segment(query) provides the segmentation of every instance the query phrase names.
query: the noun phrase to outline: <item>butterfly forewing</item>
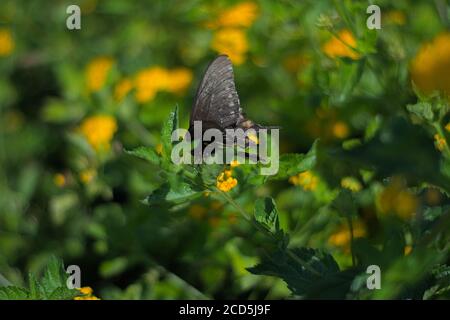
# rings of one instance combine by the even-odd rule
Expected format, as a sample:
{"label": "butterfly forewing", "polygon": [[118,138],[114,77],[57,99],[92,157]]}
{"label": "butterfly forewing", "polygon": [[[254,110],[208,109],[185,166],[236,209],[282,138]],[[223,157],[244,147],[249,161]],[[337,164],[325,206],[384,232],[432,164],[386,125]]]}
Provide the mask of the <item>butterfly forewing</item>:
{"label": "butterfly forewing", "polygon": [[198,88],[191,114],[190,125],[193,126],[194,121],[203,121],[203,127],[213,127],[222,130],[229,127],[233,127],[238,123],[240,112],[240,104],[238,95],[235,87],[233,71],[231,62],[227,56],[222,55],[216,58],[208,67]]}

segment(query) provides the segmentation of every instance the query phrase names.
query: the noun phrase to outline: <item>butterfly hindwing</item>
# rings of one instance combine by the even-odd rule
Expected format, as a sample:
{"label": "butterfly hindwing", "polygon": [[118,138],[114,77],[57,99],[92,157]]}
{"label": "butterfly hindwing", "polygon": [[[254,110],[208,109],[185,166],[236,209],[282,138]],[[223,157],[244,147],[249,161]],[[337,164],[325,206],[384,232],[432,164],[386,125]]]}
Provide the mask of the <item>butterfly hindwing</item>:
{"label": "butterfly hindwing", "polygon": [[208,67],[198,88],[192,109],[190,121],[190,125],[193,126],[194,121],[202,121],[204,127],[216,128],[222,130],[229,127],[234,127],[238,122],[240,115],[240,104],[234,81],[234,77],[232,64],[227,56],[221,55],[214,60]]}

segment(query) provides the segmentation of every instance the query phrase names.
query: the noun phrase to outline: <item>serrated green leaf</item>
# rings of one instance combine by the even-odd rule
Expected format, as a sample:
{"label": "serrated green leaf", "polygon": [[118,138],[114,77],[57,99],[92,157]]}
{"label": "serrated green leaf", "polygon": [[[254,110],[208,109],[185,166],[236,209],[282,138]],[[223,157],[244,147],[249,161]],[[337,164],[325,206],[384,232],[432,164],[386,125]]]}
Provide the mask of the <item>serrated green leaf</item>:
{"label": "serrated green leaf", "polygon": [[269,178],[273,179],[286,179],[290,177],[305,171],[313,169],[316,163],[317,159],[317,151],[318,141],[316,141],[306,155],[302,154],[285,154],[280,157],[279,162],[279,170],[277,174]]}
{"label": "serrated green leaf", "polygon": [[278,213],[275,202],[272,197],[266,197],[262,199],[257,199],[255,204],[254,215],[256,221],[265,227],[265,228],[274,233],[279,230],[279,222]]}
{"label": "serrated green leaf", "polygon": [[433,108],[431,104],[432,103],[426,102],[418,102],[420,103],[407,105],[407,110],[412,113],[416,114],[419,117],[426,120],[431,121],[432,121],[434,116],[433,112]]}
{"label": "serrated green leaf", "polygon": [[67,278],[62,275],[65,274],[63,266],[62,261],[54,256],[52,256],[49,261],[43,277],[41,283],[45,293],[46,297],[47,297],[58,287],[67,285],[65,279]]}
{"label": "serrated green leaf", "polygon": [[48,300],[71,300],[76,296],[78,295],[78,291],[74,289],[70,289],[65,286],[60,286],[62,287],[57,287],[53,292],[52,291],[48,297]]}
{"label": "serrated green leaf", "polygon": [[145,160],[153,164],[158,165],[160,162],[160,158],[155,149],[151,147],[142,146],[131,150],[125,150],[126,153],[137,157]]}
{"label": "serrated green leaf", "polygon": [[6,287],[0,287],[0,300],[24,300],[29,298],[29,293],[26,289],[14,286],[10,286]]}
{"label": "serrated green leaf", "polygon": [[35,300],[42,299],[43,297],[43,291],[42,287],[38,282],[36,278],[33,273],[29,273],[28,278],[29,285],[29,289],[30,293],[29,294],[29,298]]}
{"label": "serrated green leaf", "polygon": [[178,106],[176,106],[174,110],[170,114],[168,118],[165,122],[162,129],[161,134],[162,143],[163,149],[163,154],[166,158],[170,158],[170,156],[172,148],[172,142],[171,140],[172,132],[178,128]]}
{"label": "serrated green leaf", "polygon": [[164,184],[147,197],[143,202],[148,205],[152,206],[153,205],[178,204],[191,200],[201,195],[199,191],[193,189],[188,183],[181,182],[176,186],[172,187],[169,183]]}
{"label": "serrated green leaf", "polygon": [[[332,256],[324,252],[310,248],[296,248],[290,250],[291,254],[288,254],[288,251],[279,249],[271,255],[266,257],[256,266],[248,269],[252,274],[275,276],[280,278],[285,281],[291,291],[296,295],[304,296],[313,290],[315,285],[318,281],[339,273],[339,268]],[[309,268],[305,268],[305,264],[309,266]],[[311,272],[312,268],[315,272]]]}

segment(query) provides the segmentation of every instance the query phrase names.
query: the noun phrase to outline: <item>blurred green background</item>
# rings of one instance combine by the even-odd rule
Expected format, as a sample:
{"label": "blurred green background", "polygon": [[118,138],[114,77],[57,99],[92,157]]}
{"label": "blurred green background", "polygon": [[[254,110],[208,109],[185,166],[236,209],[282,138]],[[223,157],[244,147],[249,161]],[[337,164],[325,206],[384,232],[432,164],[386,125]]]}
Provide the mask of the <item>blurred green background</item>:
{"label": "blurred green background", "polygon": [[[346,222],[330,204],[341,188],[353,191],[358,209],[353,234],[361,242],[353,250],[363,262],[380,264],[386,272],[381,293],[361,292],[356,278],[346,298],[397,298],[448,297],[448,278],[435,278],[432,271],[448,262],[448,200],[450,163],[446,129],[448,100],[444,97],[450,93],[450,37],[447,32],[449,5],[444,1],[376,1],[382,11],[382,30],[368,30],[366,9],[371,1],[286,0],[278,1],[208,1],[186,0],[150,1],[89,0],[69,1],[22,1],[2,0],[0,12],[0,273],[14,284],[23,284],[28,271],[40,273],[52,253],[82,268],[82,285],[91,286],[101,299],[245,298],[287,298],[292,294],[279,278],[252,275],[245,269],[257,264],[261,252],[252,230],[234,209],[212,196],[203,197],[178,210],[146,206],[139,201],[164,182],[157,168],[122,152],[143,144],[160,150],[160,131],[163,121],[176,104],[180,107],[181,126],[186,128],[196,88],[208,63],[220,53],[228,54],[233,62],[236,84],[241,103],[250,118],[261,124],[281,126],[280,152],[307,152],[314,141],[320,138],[320,151],[316,168],[285,181],[277,181],[255,188],[241,184],[234,192],[242,206],[252,211],[255,197],[269,195],[277,200],[282,227],[290,233],[292,244],[323,249],[331,253],[343,269],[351,267],[350,236]],[[81,30],[66,29],[67,9],[72,3],[81,6]],[[444,98],[427,98],[435,88]]]}

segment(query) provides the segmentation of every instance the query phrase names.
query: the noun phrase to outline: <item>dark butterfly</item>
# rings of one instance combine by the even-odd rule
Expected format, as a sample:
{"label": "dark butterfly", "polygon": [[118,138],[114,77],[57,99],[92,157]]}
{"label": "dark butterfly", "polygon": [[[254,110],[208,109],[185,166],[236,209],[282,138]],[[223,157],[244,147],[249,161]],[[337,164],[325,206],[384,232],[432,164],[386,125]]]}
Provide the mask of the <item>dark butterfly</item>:
{"label": "dark butterfly", "polygon": [[240,102],[235,85],[232,64],[227,55],[220,55],[210,63],[199,85],[193,105],[190,117],[190,126],[189,130],[191,134],[193,133],[194,121],[202,121],[202,125],[203,131],[212,128],[220,129],[223,133],[227,129],[241,128],[245,130],[251,128],[257,131],[264,127],[246,118],[245,114],[240,106]]}

